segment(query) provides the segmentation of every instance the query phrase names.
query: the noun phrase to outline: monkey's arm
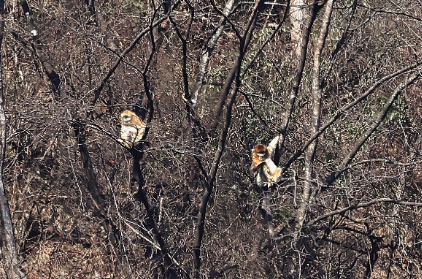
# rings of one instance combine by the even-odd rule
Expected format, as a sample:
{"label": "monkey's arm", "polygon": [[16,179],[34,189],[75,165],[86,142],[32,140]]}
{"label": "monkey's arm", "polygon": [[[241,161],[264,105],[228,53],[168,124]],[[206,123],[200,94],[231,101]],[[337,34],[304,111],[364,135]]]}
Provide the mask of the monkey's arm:
{"label": "monkey's arm", "polygon": [[279,136],[276,136],[269,144],[267,148],[268,151],[270,156],[272,156],[277,146],[279,140]]}
{"label": "monkey's arm", "polygon": [[267,158],[265,161],[266,164],[271,175],[272,175],[276,172],[278,167],[275,164],[271,158]]}

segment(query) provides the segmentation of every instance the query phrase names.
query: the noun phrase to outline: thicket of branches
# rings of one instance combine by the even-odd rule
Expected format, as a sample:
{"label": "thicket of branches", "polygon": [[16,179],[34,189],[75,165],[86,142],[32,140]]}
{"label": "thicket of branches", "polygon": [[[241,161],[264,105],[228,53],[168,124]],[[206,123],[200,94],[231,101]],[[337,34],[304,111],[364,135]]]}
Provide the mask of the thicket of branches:
{"label": "thicket of branches", "polygon": [[[417,278],[422,278],[421,230],[422,218],[421,109],[420,68],[422,13],[417,0],[379,1],[341,0],[311,1],[245,1],[223,0],[125,1],[45,1],[0,1],[4,24],[1,43],[2,86],[6,124],[1,127],[6,133],[2,176],[14,231],[8,225],[7,204],[2,202],[2,276],[13,278]],[[277,185],[258,187],[250,169],[252,147],[258,143],[268,144],[276,136],[280,136],[274,160],[283,171],[283,177]],[[147,134],[137,149],[128,149],[119,143],[119,114],[126,109],[133,110],[147,122]],[[7,253],[16,246],[16,254]]]}

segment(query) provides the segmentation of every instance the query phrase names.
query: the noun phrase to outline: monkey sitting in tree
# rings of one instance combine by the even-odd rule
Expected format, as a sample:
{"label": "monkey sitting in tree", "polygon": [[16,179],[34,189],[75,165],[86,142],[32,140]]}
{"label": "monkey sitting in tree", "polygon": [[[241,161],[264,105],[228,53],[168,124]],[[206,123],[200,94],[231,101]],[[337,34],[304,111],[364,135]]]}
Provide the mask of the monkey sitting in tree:
{"label": "monkey sitting in tree", "polygon": [[253,148],[252,153],[252,159],[251,170],[254,174],[256,178],[256,181],[259,186],[263,186],[265,182],[266,183],[271,184],[280,181],[281,177],[281,168],[277,167],[271,158],[274,152],[278,142],[279,135],[272,140],[268,146],[262,144],[258,144]]}
{"label": "monkey sitting in tree", "polygon": [[142,139],[145,133],[146,124],[134,112],[129,110],[126,110],[121,113],[120,119],[121,125],[121,129],[120,142],[127,147],[130,148],[136,147],[136,146]]}

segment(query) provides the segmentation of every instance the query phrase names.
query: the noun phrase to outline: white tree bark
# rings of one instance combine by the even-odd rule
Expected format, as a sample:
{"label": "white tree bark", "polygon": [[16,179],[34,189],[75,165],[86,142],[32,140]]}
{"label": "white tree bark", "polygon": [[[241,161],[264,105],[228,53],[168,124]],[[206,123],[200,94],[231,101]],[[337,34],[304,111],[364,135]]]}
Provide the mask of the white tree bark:
{"label": "white tree bark", "polygon": [[[312,132],[313,134],[317,133],[320,127],[321,88],[320,85],[321,56],[325,43],[333,7],[334,0],[328,0],[326,4],[325,11],[318,39],[315,46],[312,76],[312,96],[313,100],[312,123]],[[314,176],[313,164],[315,155],[316,148],[318,144],[318,140],[317,139],[309,145],[305,155],[305,177],[303,193],[301,202],[297,212],[297,227],[300,229],[303,225],[306,216],[306,212],[311,199],[312,183]]]}
{"label": "white tree bark", "polygon": [[292,42],[294,46],[294,51],[295,57],[300,57],[301,53],[301,47],[303,43],[303,37],[304,27],[305,23],[309,16],[309,10],[307,6],[306,0],[292,0],[291,2],[290,13],[289,17],[292,25],[292,28],[290,32]]}
{"label": "white tree bark", "polygon": [[[211,54],[217,43],[223,31],[225,23],[225,18],[221,18],[220,25],[217,29],[214,34],[209,41],[203,54],[201,58],[201,61],[199,65],[199,72],[196,81],[194,89],[192,93],[190,102],[193,107],[197,105],[198,96],[201,92],[203,83],[205,79],[208,67]],[[232,10],[235,2],[235,0],[228,0],[223,11],[224,16],[228,16]]]}

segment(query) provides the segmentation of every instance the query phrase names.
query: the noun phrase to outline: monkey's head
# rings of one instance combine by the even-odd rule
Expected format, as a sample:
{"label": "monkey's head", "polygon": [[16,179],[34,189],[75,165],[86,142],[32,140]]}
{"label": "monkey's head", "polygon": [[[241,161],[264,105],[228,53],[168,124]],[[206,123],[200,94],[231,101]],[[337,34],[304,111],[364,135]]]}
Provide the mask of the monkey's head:
{"label": "monkey's head", "polygon": [[131,123],[134,116],[136,116],[137,115],[133,112],[134,111],[126,110],[122,112],[120,118],[122,124],[126,124]]}
{"label": "monkey's head", "polygon": [[268,156],[268,153],[267,146],[263,144],[257,144],[254,148],[254,150],[253,150],[256,155],[261,159],[263,159]]}
{"label": "monkey's head", "polygon": [[269,153],[266,145],[261,144],[257,144],[252,150],[252,161],[251,168],[250,168],[252,172],[256,171],[259,165],[260,165],[269,157]]}

